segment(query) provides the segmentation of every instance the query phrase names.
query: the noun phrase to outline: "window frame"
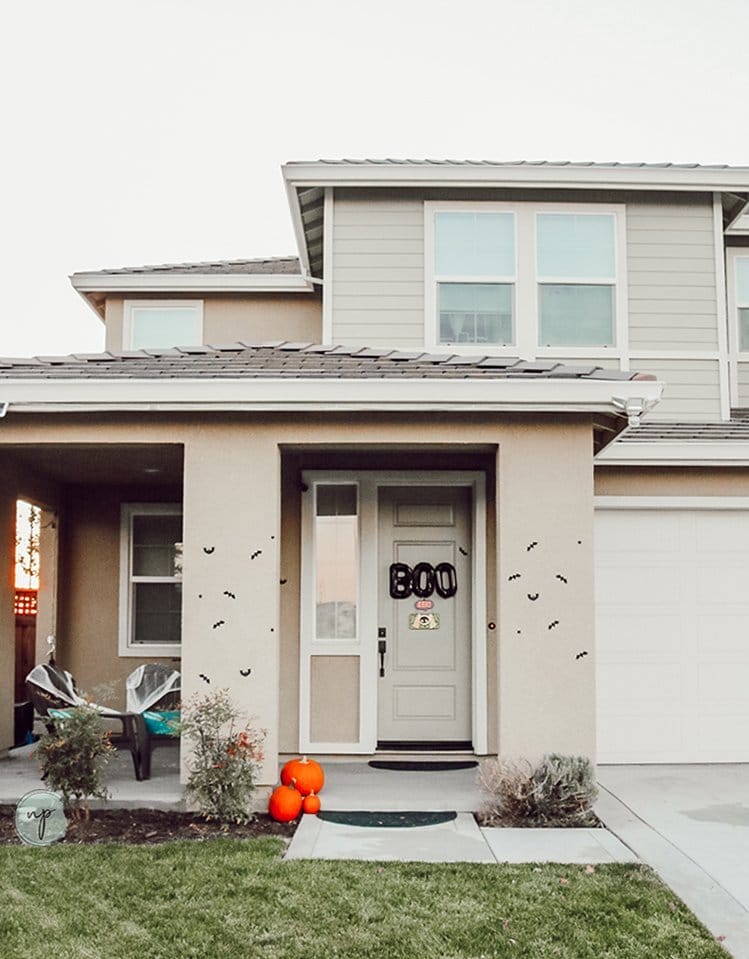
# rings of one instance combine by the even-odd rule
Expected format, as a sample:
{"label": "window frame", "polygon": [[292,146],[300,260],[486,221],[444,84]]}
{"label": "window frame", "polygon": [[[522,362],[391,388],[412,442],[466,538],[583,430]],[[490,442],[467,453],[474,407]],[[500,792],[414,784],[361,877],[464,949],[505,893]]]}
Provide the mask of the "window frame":
{"label": "window frame", "polygon": [[133,309],[192,308],[195,313],[195,319],[192,333],[194,342],[184,341],[174,346],[198,346],[203,344],[204,322],[204,300],[192,298],[186,299],[155,299],[125,299],[123,303],[123,327],[122,334],[123,349],[129,350],[136,349],[153,350],[160,349],[168,349],[168,347],[133,347],[133,340],[134,330]]}
{"label": "window frame", "polygon": [[181,656],[182,642],[175,644],[146,644],[133,642],[133,605],[134,595],[133,584],[137,582],[182,582],[182,577],[153,577],[141,576],[135,577],[132,573],[133,549],[133,517],[145,515],[158,516],[176,515],[183,516],[183,507],[181,503],[122,503],[120,513],[119,642],[119,656],[124,657],[168,657],[172,658]]}
{"label": "window frame", "polygon": [[[425,302],[425,347],[436,352],[477,355],[483,353],[532,360],[538,358],[557,358],[622,359],[628,355],[628,305],[626,255],[626,204],[519,201],[424,201],[425,260],[424,264]],[[484,213],[509,212],[515,216],[515,270],[513,316],[514,344],[509,346],[486,344],[445,344],[439,342],[438,283],[450,281],[435,272],[436,214],[447,212]],[[540,280],[537,273],[537,216],[544,213],[565,213],[579,215],[612,215],[614,220],[615,277],[613,284],[600,278],[586,279],[563,278],[558,284],[614,285],[614,343],[609,346],[545,346],[540,344],[539,287],[541,283],[558,283],[550,278]],[[489,278],[475,278],[466,276],[459,279],[464,282],[500,282]]]}
{"label": "window frame", "polygon": [[730,352],[737,362],[749,362],[749,349],[741,350],[741,330],[739,320],[739,309],[749,309],[749,302],[744,306],[739,302],[738,291],[738,277],[736,267],[736,261],[742,259],[749,260],[749,247],[735,247],[726,249],[727,306],[729,317],[729,342]]}

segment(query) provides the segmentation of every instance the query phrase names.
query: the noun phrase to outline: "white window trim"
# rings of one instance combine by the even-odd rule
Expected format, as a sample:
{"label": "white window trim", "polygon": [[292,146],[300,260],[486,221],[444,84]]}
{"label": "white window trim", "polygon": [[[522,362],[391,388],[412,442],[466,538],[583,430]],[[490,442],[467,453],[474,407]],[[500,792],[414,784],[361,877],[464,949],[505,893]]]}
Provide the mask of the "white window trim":
{"label": "white window trim", "polygon": [[[726,249],[727,298],[728,312],[728,326],[729,354],[734,370],[738,362],[749,362],[749,350],[742,350],[740,344],[740,334],[738,312],[739,308],[749,308],[749,301],[745,305],[738,303],[737,286],[736,261],[740,259],[749,260],[749,247],[739,247]],[[738,383],[738,377],[735,378]]]}
{"label": "white window trim", "polygon": [[123,349],[128,350],[133,349],[133,328],[132,311],[136,308],[192,308],[195,312],[195,320],[192,334],[193,343],[186,342],[174,346],[202,345],[203,341],[204,323],[204,303],[202,299],[125,299],[123,305],[123,333],[122,337]]}
{"label": "white window trim", "polygon": [[[183,515],[183,506],[178,503],[122,503],[121,508],[120,535],[120,577],[119,600],[119,656],[124,657],[173,657],[181,655],[181,644],[135,644],[131,643],[132,625],[132,520],[135,515]],[[149,581],[174,582],[174,577],[148,577]]]}
{"label": "white window trim", "polygon": [[[473,516],[472,580],[475,585],[472,613],[472,736],[474,754],[485,755],[488,750],[488,698],[486,610],[486,476],[480,472],[398,471],[304,471],[302,479],[308,490],[302,497],[299,723],[299,751],[340,754],[375,754],[377,746],[377,687],[378,665],[377,661],[378,589],[365,589],[363,583],[377,583],[378,545],[378,488],[390,486],[436,486],[467,487],[472,490]],[[359,534],[360,534],[358,640],[315,640],[314,528],[315,496],[311,494],[316,485],[358,485]],[[360,724],[358,741],[345,743],[312,741],[310,737],[311,658],[318,655],[333,656],[358,656],[360,661],[359,680]]]}
{"label": "white window trim", "polygon": [[[425,346],[432,351],[474,355],[478,352],[517,357],[526,360],[541,358],[619,359],[623,369],[628,355],[628,304],[626,258],[626,204],[515,202],[490,201],[424,201],[425,266]],[[515,216],[515,260],[513,332],[515,336],[515,345],[468,344],[458,345],[440,343],[437,313],[437,281],[448,282],[449,278],[437,275],[434,269],[435,215],[441,212],[512,212]],[[538,285],[536,266],[536,218],[539,213],[556,213],[605,214],[614,215],[615,232],[614,327],[615,344],[611,346],[539,346]],[[558,282],[612,285],[599,278],[575,281],[568,277]],[[464,282],[493,282],[492,278],[473,278],[465,276],[458,278]],[[554,279],[544,278],[543,283],[554,283]]]}

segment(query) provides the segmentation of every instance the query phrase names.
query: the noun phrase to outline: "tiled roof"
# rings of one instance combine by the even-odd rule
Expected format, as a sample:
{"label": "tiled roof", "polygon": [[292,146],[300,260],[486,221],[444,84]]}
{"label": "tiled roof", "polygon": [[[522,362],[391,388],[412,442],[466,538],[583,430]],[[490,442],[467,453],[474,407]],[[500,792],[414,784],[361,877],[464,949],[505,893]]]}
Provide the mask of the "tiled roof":
{"label": "tiled roof", "polygon": [[0,379],[203,378],[332,378],[455,379],[478,378],[512,379],[523,378],[612,380],[656,379],[651,375],[606,369],[593,365],[570,366],[553,361],[530,362],[512,358],[480,355],[431,354],[420,350],[400,351],[378,348],[332,346],[276,341],[268,343],[234,343],[226,345],[185,347],[166,350],[147,350],[61,356],[43,356],[24,359],[0,358]]}
{"label": "tiled roof", "polygon": [[171,274],[195,274],[204,275],[208,274],[227,275],[293,275],[300,274],[300,264],[297,256],[253,259],[208,261],[204,262],[167,264],[86,271],[76,275],[96,275]]}
{"label": "tiled roof", "polygon": [[672,442],[687,443],[745,441],[749,440],[749,419],[734,415],[731,420],[720,422],[668,422],[646,421],[635,429],[628,429],[619,438],[620,443],[649,443]]}
{"label": "tiled roof", "polygon": [[420,159],[377,158],[371,159],[323,159],[313,161],[290,161],[286,166],[305,165],[310,162],[334,166],[379,165],[404,166],[423,166],[421,165],[476,167],[536,167],[559,168],[595,168],[606,169],[610,168],[655,170],[660,169],[689,170],[708,170],[712,171],[731,170],[739,171],[749,170],[748,166],[734,166],[726,164],[709,164],[658,162],[618,162],[524,160],[504,161],[482,160]]}

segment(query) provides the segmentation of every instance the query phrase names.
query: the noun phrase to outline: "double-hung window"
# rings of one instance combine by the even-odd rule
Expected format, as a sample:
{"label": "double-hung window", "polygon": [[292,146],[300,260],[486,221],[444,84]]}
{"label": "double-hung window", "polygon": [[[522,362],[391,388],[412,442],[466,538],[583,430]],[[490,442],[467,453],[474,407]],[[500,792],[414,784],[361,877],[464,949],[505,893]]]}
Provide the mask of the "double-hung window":
{"label": "double-hung window", "polygon": [[515,218],[513,212],[438,212],[435,216],[435,268],[438,310],[438,343],[456,345],[474,344],[507,345],[513,344],[513,325],[515,273]]}
{"label": "double-hung window", "polygon": [[477,348],[526,356],[614,352],[622,348],[626,329],[624,271],[620,261],[624,232],[624,207],[596,204],[504,203],[426,202],[427,267],[426,272],[427,346],[477,352]]}
{"label": "double-hung window", "polygon": [[120,655],[135,656],[178,656],[181,647],[182,591],[182,507],[178,504],[123,504],[121,514],[120,585]]}
{"label": "double-hung window", "polygon": [[729,283],[729,302],[733,299],[734,315],[734,339],[736,343],[736,352],[745,354],[749,352],[749,250],[742,250],[740,253],[737,248],[729,257],[729,280],[732,274],[733,283]]}
{"label": "double-hung window", "polygon": [[160,300],[126,300],[124,304],[123,331],[123,343],[125,349],[167,349],[175,347],[201,345],[203,337],[203,304],[201,300]]}

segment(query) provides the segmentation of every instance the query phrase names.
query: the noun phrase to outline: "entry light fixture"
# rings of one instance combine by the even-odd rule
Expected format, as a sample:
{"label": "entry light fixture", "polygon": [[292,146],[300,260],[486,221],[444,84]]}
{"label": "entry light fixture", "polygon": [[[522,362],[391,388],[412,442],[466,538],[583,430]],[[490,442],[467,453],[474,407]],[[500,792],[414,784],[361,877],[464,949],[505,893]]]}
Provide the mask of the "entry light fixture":
{"label": "entry light fixture", "polygon": [[10,403],[6,402],[0,402],[0,419],[5,417],[8,411]]}

